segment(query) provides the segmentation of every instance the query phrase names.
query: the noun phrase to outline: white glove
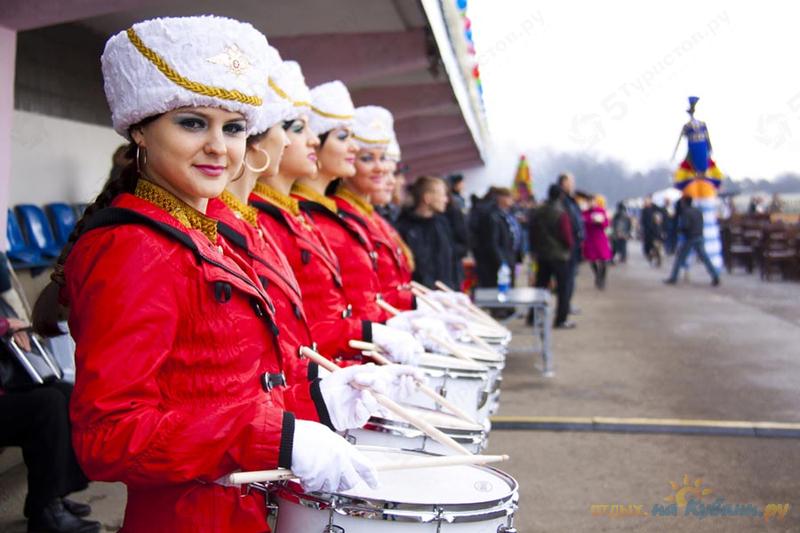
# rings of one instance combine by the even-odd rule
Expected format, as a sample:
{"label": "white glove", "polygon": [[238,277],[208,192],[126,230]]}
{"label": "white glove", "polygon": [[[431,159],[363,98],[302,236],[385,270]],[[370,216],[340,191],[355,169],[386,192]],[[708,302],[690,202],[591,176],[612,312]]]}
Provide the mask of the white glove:
{"label": "white glove", "polygon": [[447,352],[446,347],[439,344],[437,340],[452,341],[452,338],[448,329],[444,322],[436,318],[427,317],[415,318],[411,321],[417,337],[429,351]]}
{"label": "white glove", "polygon": [[444,304],[445,306],[454,307],[467,307],[471,305],[471,300],[466,294],[459,292],[431,291],[425,294],[425,297],[435,302]]}
{"label": "white glove", "polygon": [[402,402],[408,399],[416,391],[417,383],[424,384],[427,382],[424,372],[418,368],[406,365],[390,365],[380,367],[381,372],[384,374],[387,383],[388,395],[395,401]]}
{"label": "white glove", "polygon": [[378,345],[392,362],[404,364],[415,364],[419,357],[424,351],[423,346],[416,340],[412,334],[404,330],[386,326],[372,322],[372,339],[374,344]]}
{"label": "white glove", "polygon": [[355,486],[361,479],[373,488],[377,488],[377,473],[367,457],[341,437],[322,424],[303,420],[295,420],[291,470],[299,479],[304,489],[308,491],[325,491],[330,492],[347,490]]}
{"label": "white glove", "polygon": [[372,364],[349,367],[330,373],[320,380],[320,390],[325,404],[334,427],[339,431],[363,427],[373,412],[377,412],[379,405],[368,389],[372,389],[385,394],[388,390],[390,381],[386,375],[380,372],[380,368]]}

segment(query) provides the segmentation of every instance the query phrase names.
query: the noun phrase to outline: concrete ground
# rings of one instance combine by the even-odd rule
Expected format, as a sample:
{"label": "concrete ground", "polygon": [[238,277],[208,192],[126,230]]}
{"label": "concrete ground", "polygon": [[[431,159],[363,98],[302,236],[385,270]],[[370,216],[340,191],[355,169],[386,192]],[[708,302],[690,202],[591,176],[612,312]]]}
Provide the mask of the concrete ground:
{"label": "concrete ground", "polygon": [[[800,284],[793,282],[760,282],[756,276],[741,273],[723,277],[722,287],[712,289],[702,268],[693,268],[692,281],[668,288],[660,282],[668,273],[645,265],[633,245],[630,264],[610,268],[607,291],[599,292],[592,287],[590,270],[583,266],[575,299],[582,312],[576,319],[578,330],[554,332],[555,378],[544,379],[533,366],[541,361],[530,351],[534,340],[520,320],[510,323],[515,335],[505,374],[499,415],[534,416],[600,416],[800,422]],[[800,531],[800,439],[527,431],[492,431],[488,453],[509,453],[513,459],[501,467],[519,481],[521,498],[515,524],[519,532],[638,531]],[[683,516],[684,508],[677,517],[624,517],[592,516],[592,505],[620,505],[650,513],[655,503],[670,506],[666,499],[682,488],[685,475],[690,485],[701,479],[700,487],[712,490],[700,501],[710,504],[719,498],[730,504],[751,504],[760,510],[769,504],[789,504],[788,515],[781,521],[775,518]],[[0,531],[21,532],[26,528],[21,516],[25,470],[21,464],[0,476]],[[125,488],[118,484],[96,483],[75,499],[91,502],[106,531],[120,527]]]}
{"label": "concrete ground", "polygon": [[[533,367],[540,360],[530,353],[533,337],[525,334],[521,323],[514,324],[515,335],[504,378],[499,416],[596,416],[800,422],[800,285],[795,282],[762,282],[756,276],[739,273],[723,277],[722,287],[712,288],[702,267],[693,268],[690,281],[672,287],[661,284],[668,271],[647,266],[634,248],[630,262],[610,269],[607,289],[603,293],[593,289],[590,270],[583,266],[574,302],[581,308],[576,330],[557,330],[554,335],[556,377],[545,380]],[[515,524],[520,532],[635,531],[800,531],[800,440],[774,438],[527,431],[493,431],[488,452],[511,454],[512,460],[501,467],[520,481],[520,508]],[[784,521],[742,517],[697,517],[680,510],[677,517],[624,517],[592,516],[592,505],[641,505],[647,513],[674,493],[670,481],[682,486],[684,474],[713,491],[701,500],[709,504],[722,497],[725,503],[790,504]]]}

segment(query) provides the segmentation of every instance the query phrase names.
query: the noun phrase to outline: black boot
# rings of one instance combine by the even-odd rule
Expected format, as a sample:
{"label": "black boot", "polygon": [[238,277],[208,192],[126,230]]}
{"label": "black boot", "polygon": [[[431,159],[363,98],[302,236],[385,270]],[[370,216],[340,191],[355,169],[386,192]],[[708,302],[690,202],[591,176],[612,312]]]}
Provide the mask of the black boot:
{"label": "black boot", "polygon": [[101,524],[95,521],[88,521],[78,517],[69,512],[64,506],[61,498],[56,498],[39,511],[32,514],[28,521],[28,533],[99,533]]}

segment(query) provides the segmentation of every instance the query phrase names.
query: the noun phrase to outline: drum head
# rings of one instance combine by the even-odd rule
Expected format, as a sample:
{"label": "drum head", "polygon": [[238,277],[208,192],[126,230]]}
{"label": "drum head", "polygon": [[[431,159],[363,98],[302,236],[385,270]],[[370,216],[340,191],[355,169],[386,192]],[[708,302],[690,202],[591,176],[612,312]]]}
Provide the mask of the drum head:
{"label": "drum head", "polygon": [[491,365],[499,364],[505,362],[505,356],[494,351],[489,351],[483,348],[470,343],[457,342],[457,345],[468,355],[477,361],[483,363],[487,363]]}
{"label": "drum head", "polygon": [[[511,477],[497,470],[481,466],[464,465],[432,468],[397,470],[379,472],[379,488],[372,489],[362,482],[352,489],[341,494],[353,498],[359,498],[404,504],[435,505],[450,505],[473,504],[498,501],[511,497],[517,489],[517,484]],[[408,462],[421,457],[430,457],[429,455],[412,452],[371,447],[360,448],[375,464],[397,463]]]}

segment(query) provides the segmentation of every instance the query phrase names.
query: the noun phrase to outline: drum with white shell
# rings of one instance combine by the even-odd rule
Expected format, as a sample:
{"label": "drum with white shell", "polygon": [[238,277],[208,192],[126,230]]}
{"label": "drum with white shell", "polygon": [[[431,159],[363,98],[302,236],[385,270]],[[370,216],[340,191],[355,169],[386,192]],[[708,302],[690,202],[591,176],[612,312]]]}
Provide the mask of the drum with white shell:
{"label": "drum with white shell", "polygon": [[[270,499],[277,510],[275,533],[489,533],[514,533],[513,520],[518,504],[518,484],[512,477],[499,470],[485,466],[448,466],[433,468],[384,471],[379,474],[379,487],[373,490],[362,483],[350,490],[338,493],[307,493],[295,481],[269,485]],[[407,462],[423,455],[421,453],[369,447],[360,449],[376,464]]]}
{"label": "drum with white shell", "polygon": [[[454,403],[477,422],[482,425],[488,421],[489,376],[490,372],[486,366],[478,363],[463,360],[450,356],[435,354],[425,354],[420,357],[418,366],[425,374],[429,385],[448,400]],[[420,391],[417,391],[404,401],[405,403],[439,411],[443,410],[432,399]]]}
{"label": "drum with white shell", "polygon": [[[414,426],[392,413],[379,416],[372,416],[363,428],[346,431],[345,436],[352,444],[386,447],[448,455],[455,453],[452,449],[436,441]],[[478,455],[485,448],[488,434],[483,425],[467,422],[450,414],[414,406],[403,406],[410,412],[434,426],[473,453]]]}

